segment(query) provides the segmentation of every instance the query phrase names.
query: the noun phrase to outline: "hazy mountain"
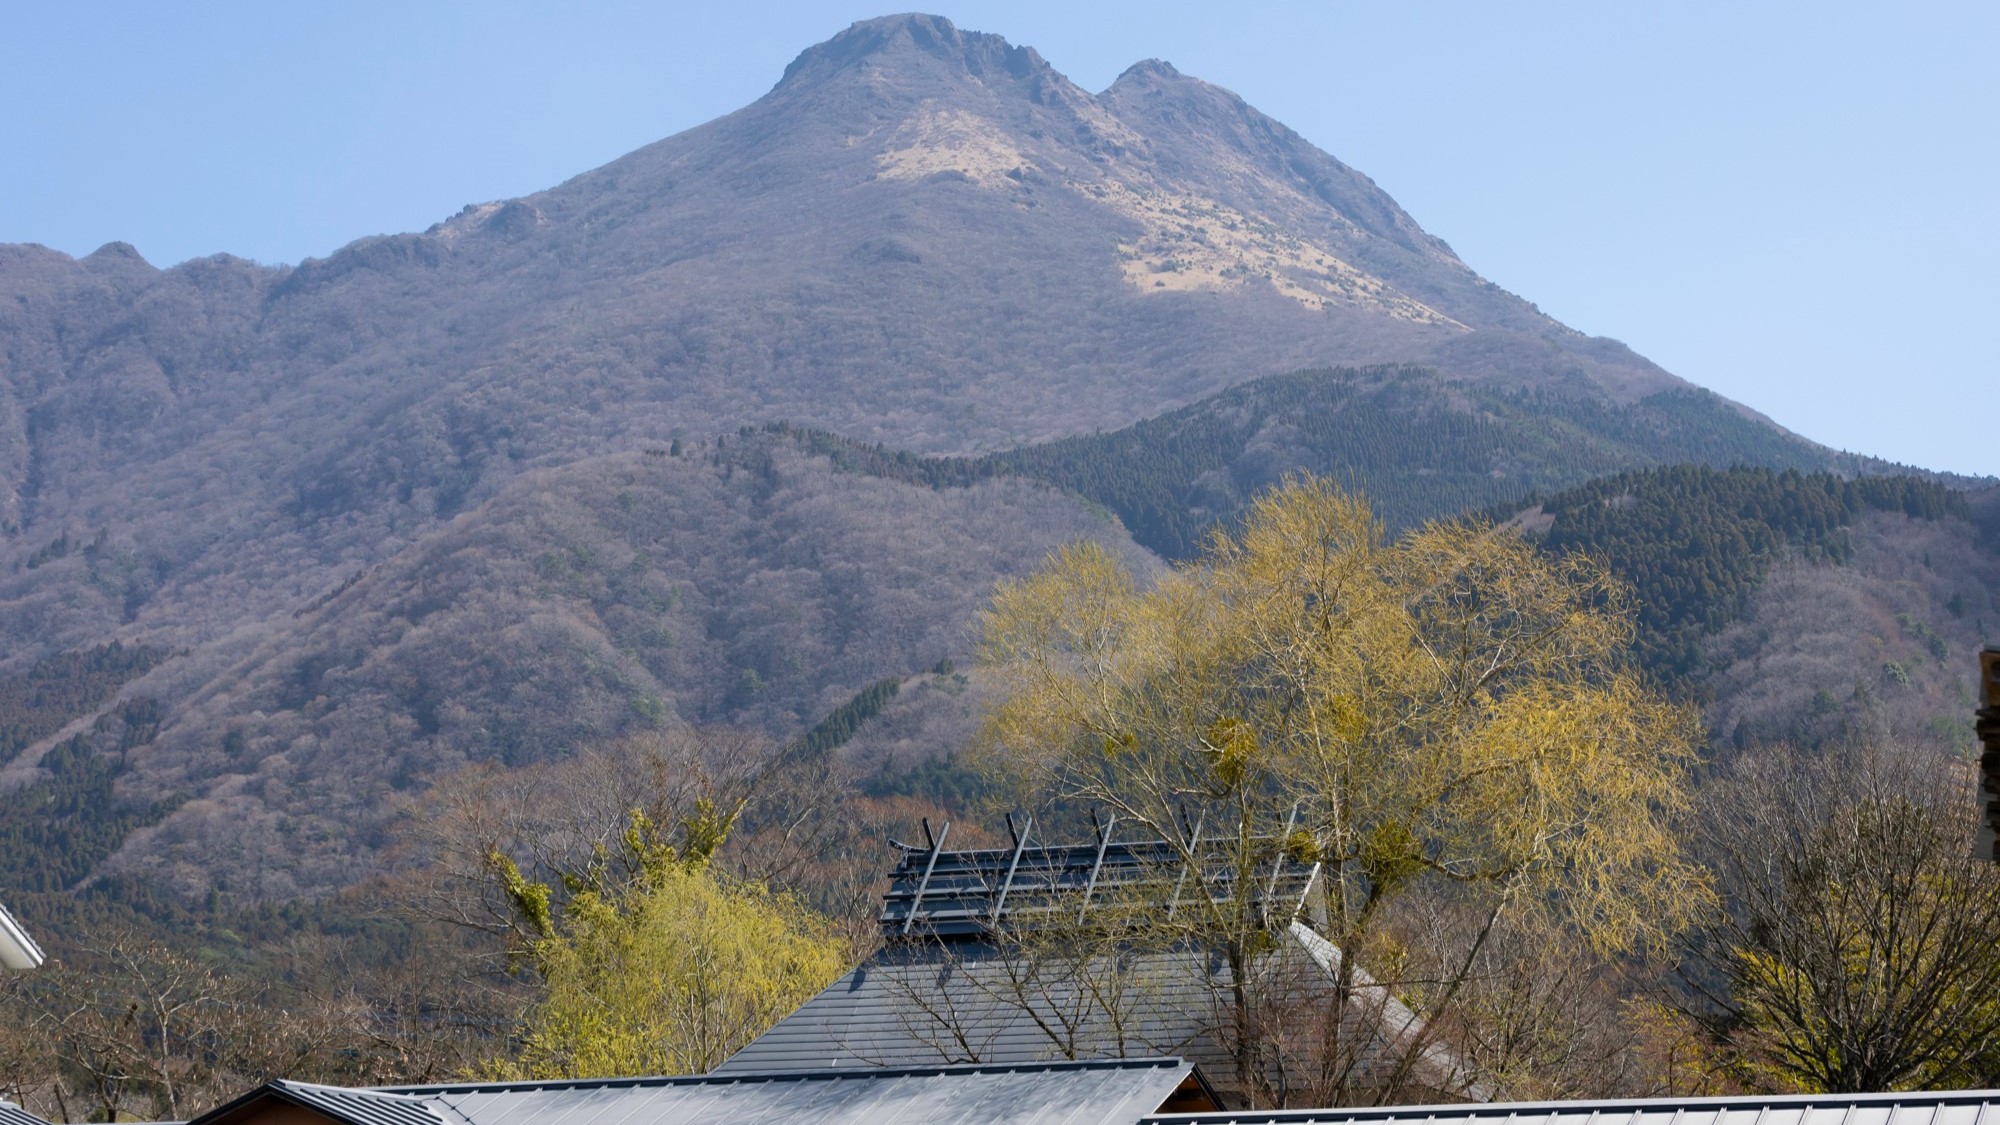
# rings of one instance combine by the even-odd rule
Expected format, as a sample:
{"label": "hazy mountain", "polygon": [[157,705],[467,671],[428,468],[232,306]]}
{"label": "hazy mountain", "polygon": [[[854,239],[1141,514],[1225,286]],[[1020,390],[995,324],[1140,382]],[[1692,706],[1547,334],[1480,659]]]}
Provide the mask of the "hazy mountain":
{"label": "hazy mountain", "polygon": [[[1686,460],[1826,469],[1854,464],[1671,376],[1615,342],[1581,336],[1481,278],[1366,178],[1225,91],[1149,60],[1092,95],[1024,48],[923,15],[866,21],[803,53],[760,101],[530,197],[469,207],[425,232],[362,239],[323,259],[270,267],[220,255],[160,271],[117,243],[79,260],[36,246],[0,246],[0,668],[25,699],[64,669],[89,669],[15,726],[25,747],[0,763],[0,785],[74,803],[121,800],[118,828],[92,829],[89,869],[165,871],[190,892],[219,875],[252,894],[290,894],[351,877],[383,799],[433,769],[470,759],[529,760],[638,725],[726,719],[789,735],[878,678],[912,676],[963,649],[965,619],[993,582],[1079,533],[1135,549],[1105,509],[1168,555],[1289,468],[1338,473],[1379,493],[1397,522],[1500,502],[1612,471]],[[901,759],[963,727],[965,700],[937,683],[897,703]],[[862,443],[815,454],[780,434],[738,439],[737,427],[783,419]],[[883,463],[859,475],[837,462],[868,450]],[[894,451],[961,456],[920,470]]]}

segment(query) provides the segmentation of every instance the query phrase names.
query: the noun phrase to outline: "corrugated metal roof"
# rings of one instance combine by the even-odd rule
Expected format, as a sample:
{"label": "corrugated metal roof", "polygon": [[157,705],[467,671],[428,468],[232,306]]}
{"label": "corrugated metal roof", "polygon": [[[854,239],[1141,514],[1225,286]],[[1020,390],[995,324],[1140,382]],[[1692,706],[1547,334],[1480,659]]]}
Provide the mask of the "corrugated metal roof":
{"label": "corrugated metal roof", "polygon": [[384,1091],[420,1099],[456,1122],[472,1125],[786,1125],[800,1121],[836,1125],[1125,1125],[1159,1109],[1192,1074],[1191,1065],[1177,1058],[1012,1066],[974,1066],[822,1071],[807,1073],[535,1083],[510,1083],[388,1088]]}
{"label": "corrugated metal roof", "polygon": [[[1169,914],[1205,897],[1214,902],[1231,901],[1237,892],[1236,841],[1203,841],[1197,832],[1190,847],[1159,839],[1116,841],[1114,824],[1106,826],[1095,840],[1085,844],[1028,846],[1028,830],[1022,830],[1011,848],[944,851],[943,835],[926,848],[896,843],[899,855],[879,919],[885,939],[980,939],[1003,925],[1022,929],[1053,913],[1063,916],[1111,903],[1143,900],[1150,910]],[[1286,854],[1275,837],[1253,841],[1259,851],[1248,861],[1256,873],[1250,893],[1255,901],[1270,905],[1272,926],[1279,927],[1297,916],[1318,869]]]}
{"label": "corrugated metal roof", "polygon": [[1036,963],[988,946],[954,945],[948,953],[931,946],[887,946],[715,1069],[717,1074],[745,1074],[845,1067],[1037,1062],[1054,1059],[1170,1055],[1186,1057],[1210,1070],[1228,1057],[1214,1043],[1218,992],[1227,990],[1228,966],[1192,951],[1154,952],[1111,961]]}
{"label": "corrugated metal roof", "polygon": [[353,1125],[463,1125],[439,1114],[423,1099],[395,1093],[276,1080],[267,1085],[265,1090]]}
{"label": "corrugated metal roof", "polygon": [[[1055,956],[1042,959],[994,944],[935,943],[889,945],[716,1068],[717,1075],[793,1072],[822,1068],[950,1063],[1018,1063],[1061,1058],[1112,1058],[1172,1054],[1191,1060],[1232,1097],[1237,1064],[1232,1046],[1233,990],[1227,961],[1194,949],[1139,952],[1079,960]],[[1351,1082],[1366,1087],[1383,1082],[1422,1023],[1382,988],[1380,996],[1360,995],[1344,1026]],[[1257,991],[1305,998],[1326,984],[1330,945],[1299,924],[1284,932],[1292,938],[1259,961]],[[1434,1089],[1484,1094],[1448,1050],[1436,1046],[1421,1054],[1419,1077]]]}
{"label": "corrugated metal roof", "polygon": [[48,1121],[27,1111],[21,1107],[11,1102],[0,1100],[0,1125],[51,1125]]}
{"label": "corrugated metal roof", "polygon": [[2000,1125],[2000,1090],[1928,1093],[1776,1095],[1746,1097],[1563,1102],[1219,1112],[1188,1114],[1156,1114],[1145,1117],[1140,1125]]}

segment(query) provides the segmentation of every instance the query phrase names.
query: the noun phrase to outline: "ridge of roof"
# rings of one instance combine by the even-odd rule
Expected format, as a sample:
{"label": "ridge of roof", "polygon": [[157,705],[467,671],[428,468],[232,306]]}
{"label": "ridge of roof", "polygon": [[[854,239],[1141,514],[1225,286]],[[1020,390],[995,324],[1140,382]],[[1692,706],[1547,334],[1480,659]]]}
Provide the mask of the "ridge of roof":
{"label": "ridge of roof", "polygon": [[455,1083],[352,1088],[357,1091],[410,1097],[433,1094],[518,1091],[603,1089],[865,1079],[872,1080],[957,1074],[992,1074],[1192,1068],[1192,1064],[1178,1057],[1155,1056],[1151,1057],[1023,1062],[920,1065],[913,1066],[824,1068],[671,1076],[652,1076]]}

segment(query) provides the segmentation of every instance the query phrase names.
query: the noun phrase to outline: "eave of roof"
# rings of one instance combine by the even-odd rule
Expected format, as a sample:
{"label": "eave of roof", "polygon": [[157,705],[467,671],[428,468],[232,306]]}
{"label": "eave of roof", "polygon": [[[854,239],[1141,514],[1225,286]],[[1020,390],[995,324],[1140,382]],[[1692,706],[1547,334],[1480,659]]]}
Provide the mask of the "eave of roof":
{"label": "eave of roof", "polygon": [[1852,1109],[1874,1108],[1888,1111],[1871,1125],[1902,1125],[1896,1110],[1931,1111],[1923,1120],[1938,1121],[1940,1110],[1949,1107],[1978,1107],[1979,1112],[1969,1118],[1969,1125],[2000,1125],[2000,1090],[1961,1090],[1953,1091],[1858,1094],[1803,1094],[1504,1103],[1463,1103],[1440,1105],[1256,1110],[1148,1115],[1139,1125],[1381,1125],[1398,1122],[1423,1122],[1433,1125],[1502,1121],[1517,1125],[1542,1125],[1563,1119],[1607,1125],[1636,1121],[1643,1115],[1684,1125],[1719,1122],[1729,1113],[1748,1113],[1770,1125],[1772,1113],[1798,1112],[1801,1123],[1812,1111],[1835,1111],[1845,1116]]}

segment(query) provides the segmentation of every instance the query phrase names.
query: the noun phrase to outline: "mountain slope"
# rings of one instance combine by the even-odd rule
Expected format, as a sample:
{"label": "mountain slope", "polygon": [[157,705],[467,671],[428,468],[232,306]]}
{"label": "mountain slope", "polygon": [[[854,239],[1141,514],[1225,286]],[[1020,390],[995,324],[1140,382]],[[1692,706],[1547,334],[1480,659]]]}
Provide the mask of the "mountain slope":
{"label": "mountain slope", "polygon": [[[746,724],[789,736],[885,684],[907,683],[840,726],[847,775],[918,772],[971,736],[985,685],[949,671],[969,650],[971,615],[997,577],[1025,573],[1056,545],[1084,535],[1110,544],[1143,570],[1154,565],[1111,516],[1170,557],[1190,554],[1204,528],[1233,519],[1255,492],[1298,470],[1336,476],[1378,498],[1391,526],[1405,526],[1615,467],[1658,465],[1658,453],[1701,441],[1712,460],[1821,468],[1822,450],[1755,426],[1703,392],[1664,392],[1616,413],[1539,394],[1472,391],[1418,368],[1310,371],[1255,381],[1127,429],[975,458],[922,457],[783,425],[528,473],[496,498],[299,608],[156,667],[164,653],[104,650],[41,666],[0,697],[22,696],[67,666],[96,671],[63,697],[76,715],[137,674],[84,740],[45,739],[0,768],[0,785],[27,785],[30,799],[100,805],[78,822],[91,846],[66,867],[123,885],[167,885],[190,899],[212,890],[258,899],[327,891],[376,866],[373,834],[401,793],[467,761],[533,764],[603,740],[680,721]],[[1684,467],[1629,472],[1546,497],[1519,520],[1554,549],[1597,553],[1637,588],[1642,614],[1640,654],[1653,672],[1719,695],[1718,716],[1735,715],[1769,632],[1717,632],[1783,610],[1751,599],[1774,567],[1792,583],[1823,581],[1811,560],[1875,559],[1896,542],[1947,543],[1976,626],[2000,580],[1981,559],[1964,495],[1932,480]],[[1752,725],[1724,718],[1730,737],[1771,736],[1809,718],[1800,706],[1764,701]],[[1946,717],[1937,686],[1899,696],[1904,720]],[[1874,512],[1920,519],[1937,531],[1883,533]],[[26,738],[57,729],[69,712],[24,713]],[[1942,620],[1936,606],[1898,596],[1899,613]],[[1873,563],[1859,596],[1882,595],[1882,565]]]}
{"label": "mountain slope", "polygon": [[760,102],[528,198],[470,208],[426,232],[364,239],[324,259],[273,268],[221,257],[157,271],[117,244],[79,261],[32,246],[0,249],[0,570],[68,536],[119,558],[118,571],[71,599],[52,599],[40,582],[0,587],[0,633],[72,648],[121,629],[186,643],[214,636],[231,617],[277,613],[324,588],[343,567],[386,559],[429,525],[491,497],[519,471],[783,417],[918,451],[970,451],[1117,427],[1246,378],[1330,362],[1417,361],[1497,387],[1552,387],[1614,405],[1682,384],[1614,344],[1584,339],[1482,280],[1367,180],[1227,93],[1155,63],[1137,66],[1101,96],[1078,89],[1029,50],[915,15],[863,23],[804,53]]}
{"label": "mountain slope", "polygon": [[[102,870],[144,875],[196,899],[217,886],[251,898],[283,898],[338,887],[375,868],[375,832],[395,810],[395,798],[437,773],[479,760],[517,766],[568,756],[581,746],[678,723],[730,724],[796,734],[881,677],[912,675],[967,652],[969,618],[998,578],[1023,574],[1063,542],[1094,537],[1142,568],[1152,565],[1111,519],[1042,484],[1010,478],[942,491],[844,472],[781,441],[737,437],[721,451],[618,455],[535,473],[321,601],[205,648],[127,686],[126,697],[170,702],[145,741],[125,748],[118,795],[130,805],[173,794],[173,807],[128,838]],[[49,767],[25,753],[7,771],[20,780],[46,776]]]}
{"label": "mountain slope", "polygon": [[[1334,472],[1379,494],[1398,523],[1575,483],[1597,473],[1684,460],[1821,468],[1848,463],[1664,372],[1615,342],[1585,338],[1483,279],[1366,178],[1225,91],[1149,61],[1092,95],[1029,50],[925,15],[865,21],[803,53],[756,103],[527,197],[473,206],[423,232],[372,237],[292,267],[215,257],[158,270],[118,243],[78,260],[33,245],[0,248],[0,679],[21,683],[45,657],[80,662],[114,642],[148,657],[139,679],[70,692],[75,709],[33,715],[33,741],[0,763],[0,787],[84,806],[115,790],[124,842],[94,836],[92,870],[162,873],[188,892],[227,877],[259,896],[310,892],[349,874],[383,798],[431,769],[465,760],[526,761],[642,725],[725,719],[791,735],[870,683],[935,666],[988,586],[1076,533],[1133,545],[1070,490],[1119,513],[1147,544],[1172,555],[1288,468]],[[712,436],[783,419],[912,454],[871,481],[768,436],[720,455]],[[904,758],[959,718],[907,716]],[[1226,392],[1276,372],[1376,365],[1372,373],[1291,376]],[[959,698],[949,678],[910,696]],[[54,786],[49,754],[77,783]],[[939,472],[970,487],[929,489]]]}

